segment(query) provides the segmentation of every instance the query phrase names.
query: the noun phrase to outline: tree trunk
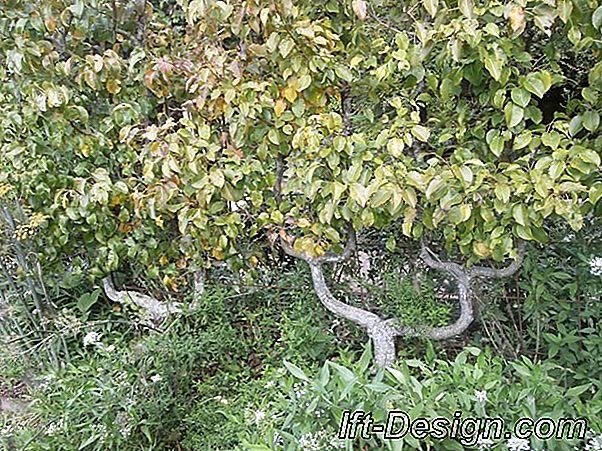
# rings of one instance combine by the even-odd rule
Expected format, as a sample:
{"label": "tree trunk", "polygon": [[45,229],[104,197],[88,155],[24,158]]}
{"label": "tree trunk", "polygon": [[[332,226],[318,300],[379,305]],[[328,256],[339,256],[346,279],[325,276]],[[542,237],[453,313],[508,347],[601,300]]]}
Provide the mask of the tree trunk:
{"label": "tree trunk", "polygon": [[395,339],[397,334],[396,330],[389,325],[385,321],[381,321],[368,328],[368,334],[372,340],[375,363],[380,367],[387,367],[392,366],[396,359],[396,354]]}

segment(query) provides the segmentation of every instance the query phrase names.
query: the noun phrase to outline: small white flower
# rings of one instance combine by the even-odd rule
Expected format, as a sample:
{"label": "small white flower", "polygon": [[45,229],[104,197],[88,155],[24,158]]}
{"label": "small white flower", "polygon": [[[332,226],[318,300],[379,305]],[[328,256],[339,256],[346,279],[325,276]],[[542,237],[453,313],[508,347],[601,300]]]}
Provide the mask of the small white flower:
{"label": "small white flower", "polygon": [[509,439],[507,443],[507,446],[510,451],[530,451],[530,445],[529,441],[525,439],[521,439],[514,437],[510,439]]}
{"label": "small white flower", "polygon": [[264,419],[266,415],[265,411],[261,410],[258,410],[254,412],[254,421],[257,425],[258,424]]}
{"label": "small white flower", "polygon": [[226,405],[228,404],[228,400],[227,399],[219,395],[215,397],[215,401],[216,400],[222,404]]}
{"label": "small white flower", "polygon": [[274,387],[275,383],[275,381],[273,380],[269,380],[271,381],[266,382],[265,387],[267,389]]}
{"label": "small white flower", "polygon": [[329,444],[329,446],[335,449],[345,449],[345,441],[335,437],[336,438],[332,438]]}
{"label": "small white flower", "polygon": [[[598,436],[594,436],[590,437],[585,446],[585,451],[602,451],[602,434]],[[594,433],[590,430],[590,434]]]}
{"label": "small white flower", "polygon": [[97,332],[89,332],[84,336],[83,341],[84,348],[85,347],[95,344],[99,342],[102,335],[103,334],[101,334]]}
{"label": "small white flower", "polygon": [[573,233],[569,233],[561,240],[564,242],[572,242],[570,241],[574,240],[575,236]]}
{"label": "small white flower", "polygon": [[306,383],[300,383],[302,382],[298,383],[293,384],[293,390],[296,398],[301,398],[307,394]]}
{"label": "small white flower", "polygon": [[151,376],[150,379],[152,383],[157,383],[163,380],[162,376],[158,374]]}
{"label": "small white flower", "polygon": [[590,273],[595,276],[602,276],[602,257],[594,257],[590,262]]}
{"label": "small white flower", "polygon": [[107,346],[105,349],[106,352],[109,353],[113,353],[115,350],[115,346],[111,344],[112,345]]}
{"label": "small white flower", "polygon": [[493,440],[486,438],[479,438],[477,442],[477,444],[479,451],[482,451],[490,449],[494,444]]}
{"label": "small white flower", "polygon": [[487,392],[484,390],[481,391],[477,390],[476,390],[474,394],[478,401],[481,402],[485,402],[487,399]]}

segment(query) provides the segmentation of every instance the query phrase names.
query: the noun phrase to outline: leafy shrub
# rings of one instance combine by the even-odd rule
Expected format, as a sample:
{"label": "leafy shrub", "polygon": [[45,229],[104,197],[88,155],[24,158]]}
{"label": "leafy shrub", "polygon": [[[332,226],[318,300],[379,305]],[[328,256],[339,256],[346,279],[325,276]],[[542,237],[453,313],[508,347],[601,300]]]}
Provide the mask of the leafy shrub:
{"label": "leafy shrub", "polygon": [[[462,417],[502,417],[507,427],[521,417],[538,418],[586,418],[591,429],[599,434],[601,430],[602,397],[591,382],[581,386],[565,387],[550,375],[560,368],[551,362],[535,363],[526,358],[510,362],[495,356],[488,350],[471,347],[461,352],[452,362],[436,359],[431,351],[425,360],[409,359],[390,369],[380,370],[374,375],[370,370],[370,353],[366,351],[358,362],[345,365],[328,360],[314,376],[308,376],[298,367],[285,362],[289,375],[277,372],[273,377],[279,384],[281,395],[272,401],[263,421],[247,442],[247,449],[259,450],[356,449],[423,449],[425,443],[435,449],[464,450],[465,446],[474,447],[476,443],[460,443],[449,439],[439,442],[429,439],[422,443],[410,437],[393,441],[384,441],[380,433],[369,439],[348,440],[344,443],[336,439],[344,410],[362,410],[372,412],[375,423],[384,423],[389,410],[402,410],[408,413],[411,419],[443,417],[452,419],[455,412],[462,411]],[[543,441],[533,438],[529,446],[536,450],[565,450],[579,444],[578,440]],[[493,449],[507,449],[504,441],[493,445]]]}

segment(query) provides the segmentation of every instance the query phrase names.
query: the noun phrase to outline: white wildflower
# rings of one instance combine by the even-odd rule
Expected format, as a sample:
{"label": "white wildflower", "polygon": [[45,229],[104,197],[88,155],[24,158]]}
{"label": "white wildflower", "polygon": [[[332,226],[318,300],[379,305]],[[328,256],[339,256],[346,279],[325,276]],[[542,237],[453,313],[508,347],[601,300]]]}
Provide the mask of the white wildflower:
{"label": "white wildflower", "polygon": [[602,451],[602,434],[598,436],[593,436],[589,439],[585,445],[585,451]]}
{"label": "white wildflower", "polygon": [[482,451],[487,450],[492,448],[494,444],[493,440],[486,438],[480,438],[477,440],[477,444],[479,451]]}
{"label": "white wildflower", "polygon": [[477,390],[476,390],[474,394],[478,401],[481,402],[485,402],[487,399],[487,392],[484,390],[481,391]]}
{"label": "white wildflower", "polygon": [[267,389],[274,387],[275,383],[275,381],[273,380],[268,380],[270,381],[266,382],[265,387]]}
{"label": "white wildflower", "polygon": [[254,420],[255,424],[259,424],[265,417],[266,415],[265,411],[261,410],[256,410],[254,413]]}
{"label": "white wildflower", "polygon": [[222,404],[226,405],[228,404],[228,400],[227,399],[223,397],[218,395],[218,396],[214,397],[216,398],[214,399]]}
{"label": "white wildflower", "polygon": [[318,451],[321,449],[320,436],[317,432],[315,435],[309,432],[302,435],[299,440],[299,444],[303,450],[308,451]]}
{"label": "white wildflower", "polygon": [[307,394],[306,383],[295,383],[293,386],[293,390],[296,398],[300,398]]}
{"label": "white wildflower", "polygon": [[118,413],[115,419],[115,424],[121,425],[119,431],[122,436],[126,438],[130,436],[132,429],[132,420],[128,413],[122,411]]}
{"label": "white wildflower", "polygon": [[334,439],[333,437],[329,443],[329,446],[334,449],[345,449],[345,441],[336,437]]}
{"label": "white wildflower", "polygon": [[99,342],[102,335],[103,334],[101,334],[97,332],[89,332],[84,336],[83,341],[84,348],[85,347],[95,344]]}
{"label": "white wildflower", "polygon": [[525,439],[521,439],[514,437],[510,439],[509,439],[507,443],[507,448],[508,446],[509,451],[530,451],[530,445],[529,441]]}
{"label": "white wildflower", "polygon": [[157,383],[163,380],[162,376],[158,374],[151,376],[150,379],[152,383]]}
{"label": "white wildflower", "polygon": [[595,276],[602,276],[602,257],[594,257],[590,262],[590,273]]}

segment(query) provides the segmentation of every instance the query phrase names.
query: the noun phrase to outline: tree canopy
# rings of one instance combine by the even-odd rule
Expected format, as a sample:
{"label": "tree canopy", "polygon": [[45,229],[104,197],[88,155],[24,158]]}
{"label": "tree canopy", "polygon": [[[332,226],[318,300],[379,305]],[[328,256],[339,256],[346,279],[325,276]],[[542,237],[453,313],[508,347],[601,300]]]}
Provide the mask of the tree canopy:
{"label": "tree canopy", "polygon": [[178,1],[35,1],[4,0],[0,15],[0,110],[2,114],[0,179],[4,196],[15,195],[37,212],[45,261],[59,263],[66,252],[92,261],[95,275],[118,269],[120,262],[138,261],[175,289],[181,271],[225,260],[235,268],[256,266],[266,259],[267,243],[283,239],[298,252],[317,257],[345,242],[348,229],[400,227],[403,234],[416,240],[427,234],[443,238],[448,252],[462,255],[470,263],[516,257],[516,239],[546,242],[545,220],[559,216],[577,230],[602,197],[600,112],[602,108],[601,9],[595,0],[480,1],[428,0],[417,2],[355,0],[351,1]]}

